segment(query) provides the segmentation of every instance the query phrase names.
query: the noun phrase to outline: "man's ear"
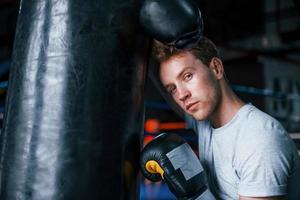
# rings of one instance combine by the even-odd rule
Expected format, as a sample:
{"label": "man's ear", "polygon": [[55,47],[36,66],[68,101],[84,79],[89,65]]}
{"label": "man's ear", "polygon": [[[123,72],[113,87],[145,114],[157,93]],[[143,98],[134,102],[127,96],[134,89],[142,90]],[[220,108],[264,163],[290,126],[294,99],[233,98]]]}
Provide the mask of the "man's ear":
{"label": "man's ear", "polygon": [[223,64],[221,60],[222,59],[216,58],[218,57],[213,57],[211,60],[209,68],[213,71],[215,75],[218,80],[222,78],[224,74],[224,69]]}

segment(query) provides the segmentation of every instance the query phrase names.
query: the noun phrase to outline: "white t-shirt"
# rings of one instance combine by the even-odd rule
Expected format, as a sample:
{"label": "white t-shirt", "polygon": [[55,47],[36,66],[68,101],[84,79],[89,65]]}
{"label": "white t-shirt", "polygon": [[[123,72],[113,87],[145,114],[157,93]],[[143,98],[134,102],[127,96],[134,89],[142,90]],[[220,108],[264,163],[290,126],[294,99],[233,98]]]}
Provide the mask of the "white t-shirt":
{"label": "white t-shirt", "polygon": [[199,154],[200,160],[206,172],[210,189],[217,199],[237,199],[241,196],[260,197],[286,195],[288,200],[300,200],[300,159],[295,144],[278,121],[250,104],[243,106],[233,118],[226,124],[220,128],[214,129],[208,121],[197,121],[189,116],[186,117],[188,127],[193,128],[199,137]]}

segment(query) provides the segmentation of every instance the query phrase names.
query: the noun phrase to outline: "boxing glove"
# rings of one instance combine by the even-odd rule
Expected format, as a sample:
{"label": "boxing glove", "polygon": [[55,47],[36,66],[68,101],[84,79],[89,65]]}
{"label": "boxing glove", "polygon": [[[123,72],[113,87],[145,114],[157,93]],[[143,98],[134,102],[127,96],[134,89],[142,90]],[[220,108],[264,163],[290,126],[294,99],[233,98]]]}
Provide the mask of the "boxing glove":
{"label": "boxing glove", "polygon": [[190,47],[197,43],[203,34],[203,22],[199,8],[190,0],[145,0],[140,10],[139,18],[142,28],[152,37],[157,40],[161,42],[177,48],[182,49]]}
{"label": "boxing glove", "polygon": [[149,180],[154,182],[162,180],[166,182],[171,192],[175,195],[177,199],[188,200],[213,200],[215,199],[208,189],[206,183],[205,173],[199,160],[191,148],[184,139],[176,134],[170,133],[162,133],[146,145],[142,151],[140,164],[142,173]]}

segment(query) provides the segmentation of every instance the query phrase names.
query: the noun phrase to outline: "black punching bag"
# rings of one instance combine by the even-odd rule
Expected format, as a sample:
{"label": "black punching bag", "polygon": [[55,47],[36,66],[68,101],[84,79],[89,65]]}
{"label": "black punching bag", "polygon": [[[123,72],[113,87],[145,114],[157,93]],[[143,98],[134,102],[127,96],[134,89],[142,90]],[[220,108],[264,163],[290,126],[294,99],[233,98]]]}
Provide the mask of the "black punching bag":
{"label": "black punching bag", "polygon": [[13,60],[6,104],[5,119],[1,135],[0,186],[0,200],[88,200],[95,199],[99,200],[138,199],[139,190],[138,165],[140,146],[142,137],[143,111],[143,94],[148,46],[146,40],[140,32],[138,17],[139,1],[119,0],[58,0],[23,0],[21,3],[14,48]]}

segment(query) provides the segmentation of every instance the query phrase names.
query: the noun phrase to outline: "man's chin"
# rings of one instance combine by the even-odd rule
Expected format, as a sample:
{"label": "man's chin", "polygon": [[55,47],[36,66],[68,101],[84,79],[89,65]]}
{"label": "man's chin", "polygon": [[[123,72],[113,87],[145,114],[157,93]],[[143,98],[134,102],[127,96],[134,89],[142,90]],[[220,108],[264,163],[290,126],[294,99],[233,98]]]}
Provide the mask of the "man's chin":
{"label": "man's chin", "polygon": [[194,113],[190,115],[194,116],[192,117],[199,121],[206,120],[208,118],[207,115],[205,115],[198,113]]}

